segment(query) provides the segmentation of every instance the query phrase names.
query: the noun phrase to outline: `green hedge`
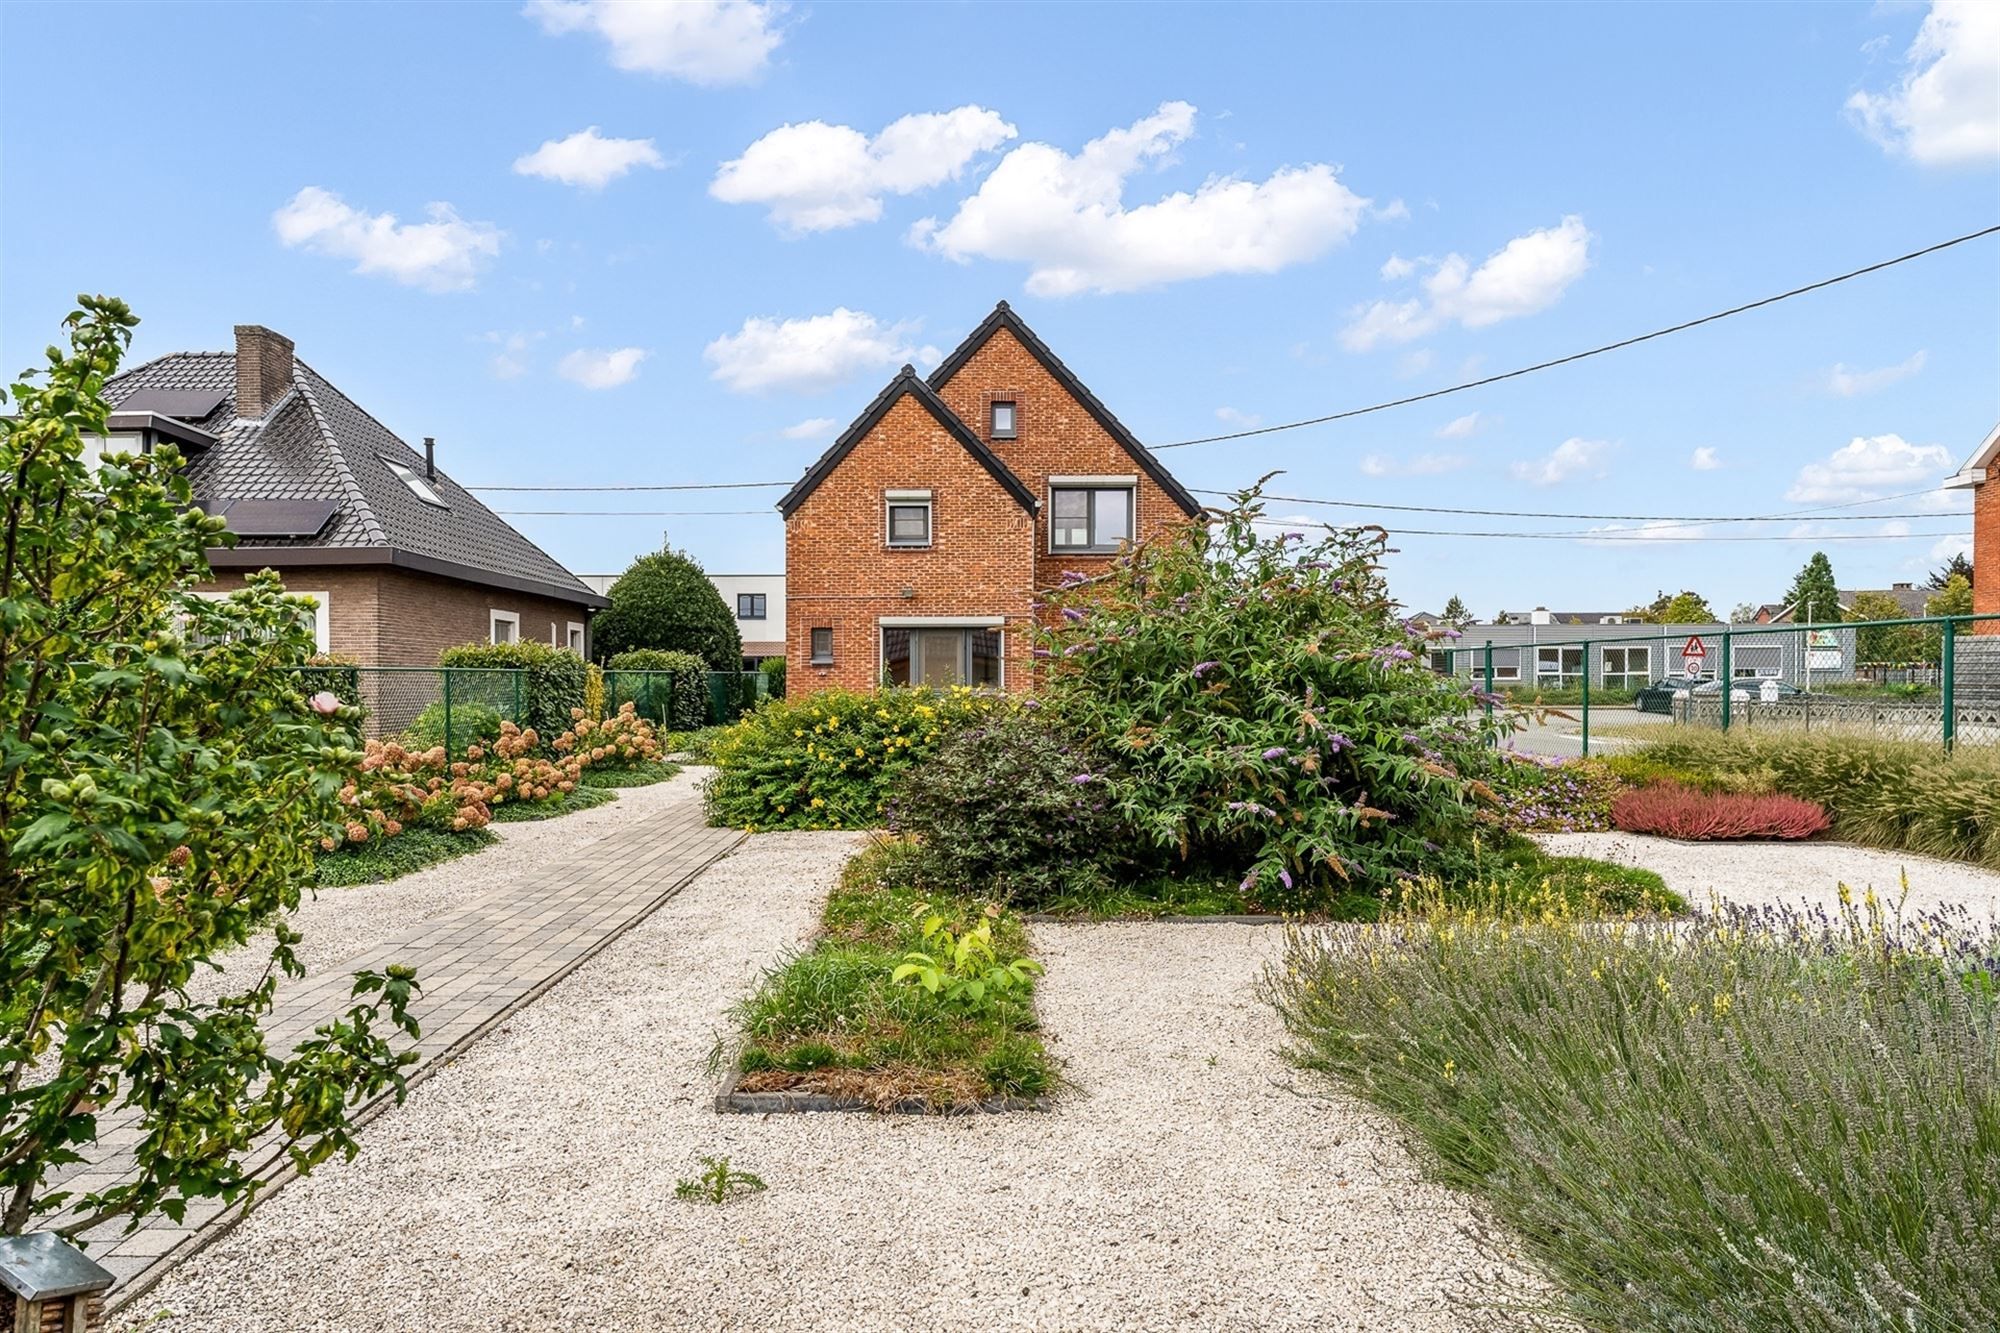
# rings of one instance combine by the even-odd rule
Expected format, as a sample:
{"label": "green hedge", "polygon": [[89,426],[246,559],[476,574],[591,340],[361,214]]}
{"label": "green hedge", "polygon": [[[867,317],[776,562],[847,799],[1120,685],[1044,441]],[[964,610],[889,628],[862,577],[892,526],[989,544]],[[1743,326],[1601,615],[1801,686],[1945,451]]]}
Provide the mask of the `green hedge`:
{"label": "green hedge", "polygon": [[582,658],[575,653],[535,642],[507,644],[470,644],[445,650],[438,662],[445,667],[524,669],[522,726],[535,728],[546,745],[572,726],[572,709],[581,709],[585,702],[587,667]]}
{"label": "green hedge", "polygon": [[[607,715],[615,713],[624,702],[633,701],[641,714],[670,732],[697,730],[709,722],[709,704],[706,663],[698,655],[674,650],[636,649],[616,654],[608,660],[605,705]],[[619,678],[619,672],[665,673],[641,678]],[[658,685],[670,685],[670,698]]]}
{"label": "green hedge", "polygon": [[786,671],[786,659],[782,657],[764,658],[758,667],[768,681],[768,697],[781,700],[785,695]]}

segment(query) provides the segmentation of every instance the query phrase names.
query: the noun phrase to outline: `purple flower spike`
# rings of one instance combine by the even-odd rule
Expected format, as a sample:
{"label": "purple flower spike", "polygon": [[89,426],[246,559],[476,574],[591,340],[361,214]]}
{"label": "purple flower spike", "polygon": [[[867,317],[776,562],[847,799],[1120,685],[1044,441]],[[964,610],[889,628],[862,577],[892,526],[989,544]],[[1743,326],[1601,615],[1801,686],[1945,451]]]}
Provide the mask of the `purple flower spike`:
{"label": "purple flower spike", "polygon": [[1221,666],[1220,660],[1210,660],[1197,663],[1193,669],[1193,675],[1198,679],[1203,678],[1209,671]]}
{"label": "purple flower spike", "polygon": [[1082,773],[1072,777],[1071,781],[1075,784],[1080,785],[1088,784],[1094,780],[1094,775],[1087,773]]}
{"label": "purple flower spike", "polygon": [[1064,618],[1073,622],[1079,622],[1086,619],[1086,613],[1079,609],[1065,607],[1061,613]]}
{"label": "purple flower spike", "polygon": [[1241,892],[1248,893],[1253,889],[1257,881],[1258,875],[1257,870],[1253,868],[1243,879],[1238,887]]}
{"label": "purple flower spike", "polygon": [[1274,746],[1263,751],[1262,757],[1267,760],[1276,760],[1284,758],[1288,752],[1286,748],[1281,746]]}
{"label": "purple flower spike", "polygon": [[1041,647],[1037,647],[1032,650],[1034,656],[1038,658],[1048,658],[1053,655],[1049,649]]}
{"label": "purple flower spike", "polygon": [[1353,748],[1353,742],[1342,734],[1334,733],[1327,738],[1330,752],[1336,753],[1344,749]]}
{"label": "purple flower spike", "polygon": [[1293,881],[1287,869],[1280,868],[1279,877],[1284,887],[1288,890],[1293,887]]}

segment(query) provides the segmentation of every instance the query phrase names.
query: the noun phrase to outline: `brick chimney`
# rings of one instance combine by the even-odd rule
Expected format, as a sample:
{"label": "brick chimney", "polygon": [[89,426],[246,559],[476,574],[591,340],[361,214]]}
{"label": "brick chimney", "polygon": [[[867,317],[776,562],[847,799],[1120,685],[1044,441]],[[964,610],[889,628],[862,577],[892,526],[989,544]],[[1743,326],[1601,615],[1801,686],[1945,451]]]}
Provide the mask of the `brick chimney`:
{"label": "brick chimney", "polygon": [[260,420],[292,388],[295,344],[290,339],[260,325],[236,325],[235,330],[235,367],[236,373],[235,416],[243,420]]}

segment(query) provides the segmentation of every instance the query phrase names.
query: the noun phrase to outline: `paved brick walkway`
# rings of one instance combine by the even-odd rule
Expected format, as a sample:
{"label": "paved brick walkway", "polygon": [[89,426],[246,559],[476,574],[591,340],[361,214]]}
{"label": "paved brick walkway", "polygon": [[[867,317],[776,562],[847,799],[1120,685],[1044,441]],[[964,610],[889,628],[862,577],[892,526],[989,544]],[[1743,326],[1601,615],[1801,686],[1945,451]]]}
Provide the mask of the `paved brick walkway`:
{"label": "paved brick walkway", "polygon": [[[742,840],[742,831],[705,827],[699,798],[691,797],[582,849],[570,862],[502,881],[487,895],[422,923],[399,938],[283,987],[264,1029],[273,1048],[286,1051],[349,1006],[352,972],[399,962],[415,966],[423,993],[412,1009],[420,1022],[422,1059],[409,1077],[418,1081],[499,1020],[546,989],[640,919]],[[148,1289],[165,1271],[240,1216],[212,1204],[196,1204],[180,1224],[158,1215],[127,1236],[116,1221],[89,1234],[89,1253],[120,1279],[110,1298],[114,1307]],[[140,1135],[128,1117],[103,1123],[93,1161],[74,1169],[66,1183],[77,1190],[98,1187],[116,1180],[116,1154],[129,1154]],[[395,1104],[385,1097],[362,1111],[365,1117]],[[504,845],[486,856],[504,857]]]}

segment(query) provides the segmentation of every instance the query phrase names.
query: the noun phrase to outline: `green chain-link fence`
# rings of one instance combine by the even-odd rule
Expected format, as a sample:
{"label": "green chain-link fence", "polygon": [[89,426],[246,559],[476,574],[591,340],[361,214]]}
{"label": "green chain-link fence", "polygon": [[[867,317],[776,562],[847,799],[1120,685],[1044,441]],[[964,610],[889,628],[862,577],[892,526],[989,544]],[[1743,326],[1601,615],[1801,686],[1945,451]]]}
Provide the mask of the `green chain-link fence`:
{"label": "green chain-link fence", "polygon": [[342,699],[360,702],[366,713],[362,734],[371,739],[402,738],[415,749],[443,744],[451,754],[461,754],[469,744],[486,742],[496,736],[503,721],[524,725],[525,672],[521,669],[365,666],[310,668],[309,680],[338,672],[352,680],[351,692],[333,688]]}
{"label": "green chain-link fence", "polygon": [[1807,732],[1837,730],[1933,743],[1947,750],[1961,744],[2000,745],[2000,614],[1802,625],[1617,626],[1590,637],[1569,637],[1562,626],[1494,626],[1495,637],[1431,649],[1432,669],[1474,680],[1487,695],[1485,709],[1538,703],[1570,716],[1585,755],[1609,727],[1633,735],[1654,724]]}
{"label": "green chain-link fence", "polygon": [[675,673],[658,671],[605,670],[604,675],[606,714],[615,713],[626,701],[634,704],[637,712],[665,731],[685,731],[708,725],[732,723],[768,696],[769,680],[762,672],[706,672],[701,692],[688,700],[677,697]]}

